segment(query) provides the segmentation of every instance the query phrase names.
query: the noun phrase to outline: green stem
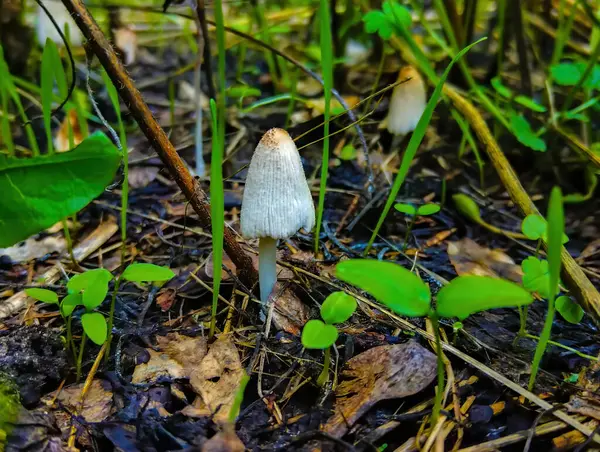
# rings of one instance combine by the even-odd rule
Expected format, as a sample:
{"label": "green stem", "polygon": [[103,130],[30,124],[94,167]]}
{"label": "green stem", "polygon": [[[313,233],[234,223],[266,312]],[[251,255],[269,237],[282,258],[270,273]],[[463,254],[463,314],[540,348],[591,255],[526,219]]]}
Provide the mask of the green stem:
{"label": "green stem", "polygon": [[441,409],[444,390],[445,374],[442,352],[441,339],[439,331],[439,320],[436,312],[432,311],[429,315],[431,321],[435,339],[437,360],[437,389],[435,394],[434,405],[431,418],[431,424],[432,428],[435,426],[439,417]]}
{"label": "green stem", "polygon": [[408,227],[405,235],[404,240],[402,251],[404,252],[408,246],[408,242],[410,234],[416,221],[416,215],[413,215]]}
{"label": "green stem", "polygon": [[87,336],[85,332],[86,331],[83,331],[79,353],[77,360],[76,369],[76,382],[78,383],[80,380],[81,376],[82,362],[85,345]]}
{"label": "green stem", "polygon": [[107,346],[105,356],[105,362],[109,362],[108,361],[110,354],[110,348],[113,335],[113,331],[114,315],[116,303],[117,294],[119,289],[121,280],[121,276],[119,276],[115,282],[111,300],[108,322],[107,329],[108,329]]}
{"label": "green stem", "polygon": [[525,337],[527,334],[527,326],[526,322],[528,313],[528,306],[522,306],[524,307],[519,307],[520,321],[520,328],[518,333],[518,337]]}
{"label": "green stem", "polygon": [[76,259],[74,255],[73,248],[72,240],[70,234],[70,233],[66,219],[62,219],[61,221],[63,226],[64,236],[65,234],[65,240],[67,244],[68,253],[75,268],[78,268],[78,264]]}
{"label": "green stem", "polygon": [[528,385],[528,389],[530,392],[533,388],[540,364],[550,339],[551,332],[554,316],[555,309],[554,300],[555,296],[551,296],[548,302],[548,310],[541,335],[540,334],[538,345],[535,352],[534,359],[532,364],[531,373]]}
{"label": "green stem", "polygon": [[324,356],[324,366],[322,371],[317,379],[317,384],[320,386],[324,386],[329,380],[329,371],[331,356],[331,347],[329,347],[325,349]]}
{"label": "green stem", "polygon": [[[588,359],[594,361],[600,361],[600,358],[590,355],[588,355],[568,346],[552,340],[548,340],[548,344],[562,348],[571,352],[583,358]],[[539,341],[540,339],[539,337],[531,334],[526,333],[523,337]]]}

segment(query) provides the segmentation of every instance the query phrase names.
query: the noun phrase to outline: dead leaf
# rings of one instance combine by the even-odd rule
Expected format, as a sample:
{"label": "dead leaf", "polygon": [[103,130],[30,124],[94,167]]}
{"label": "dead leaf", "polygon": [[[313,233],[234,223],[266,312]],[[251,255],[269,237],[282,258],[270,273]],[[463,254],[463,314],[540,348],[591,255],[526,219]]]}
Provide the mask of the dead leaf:
{"label": "dead leaf", "polygon": [[[305,102],[307,106],[312,109],[312,113],[313,117],[323,114],[325,109],[325,98],[319,98],[317,99],[311,99]],[[344,96],[343,98],[349,107],[351,109],[359,103],[360,99],[358,96]],[[344,110],[344,108],[337,99],[332,99],[331,105],[331,109]]]}
{"label": "dead leaf", "polygon": [[183,414],[193,417],[212,416],[216,422],[224,423],[228,422],[228,416],[241,380],[245,374],[236,348],[229,336],[221,336],[211,346],[207,354],[199,365],[192,373],[190,380],[191,385],[194,391],[198,396],[193,405],[182,409]]}
{"label": "dead leaf", "polygon": [[295,294],[288,286],[283,291],[281,283],[277,282],[272,293],[275,298],[273,314],[273,321],[277,329],[282,330],[294,335],[299,336],[304,325],[310,319],[310,313],[308,308]]}
{"label": "dead leaf", "polygon": [[[55,137],[54,141],[55,151],[58,152],[66,152],[71,150],[83,141],[83,137],[77,114],[75,109],[70,109],[63,120]],[[69,137],[69,125],[72,129],[73,137],[73,141],[72,146]]]}
{"label": "dead leaf", "polygon": [[61,254],[66,250],[66,242],[63,236],[54,236],[52,235],[39,239],[35,237],[31,237],[20,243],[4,249],[0,249],[0,255],[6,255],[10,257],[13,263],[27,262],[31,260],[40,258],[48,254],[55,253],[55,252]]}
{"label": "dead leaf", "polygon": [[201,449],[202,452],[242,452],[246,450],[243,443],[236,434],[232,427],[228,426],[223,431],[219,432],[204,443]]}
{"label": "dead leaf", "polygon": [[448,256],[458,275],[474,275],[498,277],[504,278],[520,284],[522,281],[522,271],[520,266],[515,264],[514,260],[501,250],[484,248],[469,238],[465,238],[455,242],[448,242]]}
{"label": "dead leaf", "polygon": [[406,397],[420,392],[430,384],[436,375],[436,356],[426,349],[415,342],[411,341],[403,344],[381,346],[372,348],[356,356],[348,361],[342,375],[349,379],[341,383],[336,390],[336,399],[335,412],[322,429],[335,437],[342,437],[350,427],[377,402],[383,400]]}
{"label": "dead leaf", "polygon": [[166,289],[162,289],[159,293],[156,299],[156,304],[161,308],[162,312],[167,312],[172,306],[176,298],[176,290],[172,288],[168,288]]}
{"label": "dead leaf", "polygon": [[145,166],[143,167],[135,167],[129,169],[128,177],[128,181],[131,188],[141,188],[145,187],[150,183],[155,180],[160,170],[160,168],[153,166]]}
{"label": "dead leaf", "polygon": [[192,337],[181,335],[177,333],[170,333],[166,336],[157,336],[159,352],[152,349],[146,349],[150,355],[149,362],[137,365],[133,373],[132,380],[133,383],[142,383],[155,381],[160,377],[168,377],[173,379],[184,378],[189,378],[194,370],[200,363],[205,356],[207,347],[205,338],[201,337]]}
{"label": "dead leaf", "polygon": [[137,37],[136,33],[132,30],[128,28],[118,28],[114,33],[114,38],[116,47],[122,51],[124,58],[123,58],[125,65],[129,65],[135,62],[136,58],[137,51],[138,45]]}

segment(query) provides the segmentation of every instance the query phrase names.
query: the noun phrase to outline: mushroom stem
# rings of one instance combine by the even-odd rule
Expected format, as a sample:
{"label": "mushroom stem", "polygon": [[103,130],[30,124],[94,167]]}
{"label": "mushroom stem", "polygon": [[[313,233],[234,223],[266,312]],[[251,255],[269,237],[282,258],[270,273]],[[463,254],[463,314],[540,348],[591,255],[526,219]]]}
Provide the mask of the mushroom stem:
{"label": "mushroom stem", "polygon": [[276,262],[277,239],[274,239],[270,237],[263,237],[259,239],[259,275],[260,297],[262,303],[266,304],[269,296],[272,291],[277,279]]}

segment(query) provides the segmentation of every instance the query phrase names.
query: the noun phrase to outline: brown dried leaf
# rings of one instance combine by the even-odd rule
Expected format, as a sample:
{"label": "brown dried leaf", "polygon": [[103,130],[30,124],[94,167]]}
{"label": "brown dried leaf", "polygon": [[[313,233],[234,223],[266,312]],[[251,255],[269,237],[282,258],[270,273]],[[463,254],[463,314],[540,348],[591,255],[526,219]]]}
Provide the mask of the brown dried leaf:
{"label": "brown dried leaf", "polygon": [[336,390],[336,399],[335,412],[322,429],[335,437],[342,437],[350,427],[377,402],[382,400],[405,397],[418,393],[429,385],[433,380],[436,374],[436,359],[435,355],[415,342],[411,341],[407,343],[374,347],[360,354],[348,361],[342,375],[349,379],[341,383]]}
{"label": "brown dried leaf", "polygon": [[142,188],[147,186],[151,182],[155,180],[160,170],[158,167],[152,166],[145,166],[143,167],[136,167],[129,169],[128,177],[128,181],[131,188]]}
{"label": "brown dried leaf", "polygon": [[162,289],[158,295],[156,299],[156,303],[161,309],[164,312],[168,311],[172,306],[175,300],[176,296],[176,290],[172,288],[168,288],[166,289]]}
{"label": "brown dried leaf", "polygon": [[228,336],[221,336],[211,346],[207,354],[200,364],[192,373],[190,380],[191,385],[194,391],[198,396],[193,405],[182,410],[183,414],[194,417],[208,416],[213,415],[216,422],[228,423],[228,415],[239,387],[240,381],[245,374],[236,347]]}
{"label": "brown dried leaf", "polygon": [[[92,382],[87,392],[82,409],[79,408],[84,383],[73,385],[63,388],[58,395],[57,400],[71,412],[75,411],[88,422],[102,422],[111,414],[113,406],[113,395],[111,386],[109,382],[95,378]],[[49,403],[56,395],[56,391],[44,397],[43,401]]]}
{"label": "brown dried leaf", "polygon": [[474,275],[500,277],[510,280],[517,283],[521,283],[523,274],[520,266],[515,264],[514,260],[502,251],[498,249],[489,249],[481,246],[469,238],[465,238],[455,242],[448,242],[448,256],[458,275]]}
{"label": "brown dried leaf", "polygon": [[158,346],[160,350],[158,352],[152,349],[146,349],[150,355],[149,362],[137,365],[133,373],[132,380],[133,383],[142,383],[156,381],[159,377],[182,378],[189,378],[194,369],[198,366],[206,354],[206,339],[202,337],[190,337],[181,335],[177,333],[169,333],[166,337],[162,336],[157,337]]}
{"label": "brown dried leaf", "polygon": [[244,444],[238,437],[232,428],[224,428],[224,430],[218,433],[205,442],[202,446],[201,451],[204,452],[242,452],[246,450]]}
{"label": "brown dried leaf", "polygon": [[299,336],[304,325],[310,318],[310,313],[308,308],[295,294],[288,286],[282,291],[281,283],[277,282],[272,296],[276,297],[274,302],[273,321],[275,325],[279,330],[283,330],[294,335]]}
{"label": "brown dried leaf", "polygon": [[[70,109],[67,113],[59,128],[54,140],[55,152],[64,152],[72,150],[72,149],[83,141],[83,137],[78,119],[77,114],[75,109]],[[73,136],[73,145],[72,147],[69,138],[69,123],[72,128]]]}

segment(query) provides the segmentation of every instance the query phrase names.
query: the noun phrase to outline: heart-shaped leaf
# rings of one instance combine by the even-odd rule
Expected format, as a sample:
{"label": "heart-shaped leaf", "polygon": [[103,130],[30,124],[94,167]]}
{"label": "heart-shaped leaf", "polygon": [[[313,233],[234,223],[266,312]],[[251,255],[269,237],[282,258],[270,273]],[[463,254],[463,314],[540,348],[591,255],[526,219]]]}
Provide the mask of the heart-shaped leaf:
{"label": "heart-shaped leaf", "polygon": [[375,298],[398,314],[411,317],[420,317],[425,315],[429,312],[431,296],[429,286],[422,281],[413,273],[397,264],[375,260],[359,259],[341,261],[336,267],[336,274],[337,278],[368,292]]}
{"label": "heart-shaped leaf", "polygon": [[520,286],[506,280],[484,276],[465,275],[457,277],[439,291],[437,295],[437,313],[443,317],[456,317],[463,320],[473,313],[490,309],[505,307],[513,307],[527,305],[533,301],[532,295]]}
{"label": "heart-shaped leaf", "polygon": [[103,315],[97,312],[89,312],[82,315],[81,320],[83,328],[85,333],[94,343],[98,345],[102,345],[106,341],[107,335],[107,325],[106,320]]}
{"label": "heart-shaped leaf", "polygon": [[61,303],[60,308],[61,315],[66,318],[69,317],[77,306],[83,305],[83,301],[81,293],[72,293],[64,297]]}
{"label": "heart-shaped leaf", "polygon": [[518,141],[536,151],[545,152],[547,149],[545,141],[540,138],[532,129],[530,124],[526,118],[522,115],[513,114],[510,115],[511,127],[515,136],[517,137]]}
{"label": "heart-shaped leaf", "polygon": [[331,324],[342,323],[349,319],[355,311],[357,307],[357,303],[355,298],[341,291],[337,291],[329,295],[323,303],[320,310],[321,316],[326,323]]}
{"label": "heart-shaped leaf", "polygon": [[547,224],[545,219],[539,215],[533,214],[529,214],[523,221],[521,227],[523,234],[527,236],[530,240],[537,240],[541,238],[546,231]]}
{"label": "heart-shaped leaf", "polygon": [[167,281],[174,277],[175,275],[173,271],[167,267],[158,266],[153,264],[143,263],[135,263],[128,266],[123,273],[122,278],[129,281],[136,282],[160,282]]}
{"label": "heart-shaped leaf", "polygon": [[82,302],[86,309],[90,311],[101,305],[105,298],[108,292],[108,282],[102,273],[98,273],[95,278],[91,279],[87,287],[83,292],[82,297]]}
{"label": "heart-shaped leaf", "polygon": [[39,288],[29,288],[25,289],[25,293],[29,296],[39,301],[46,302],[44,303],[54,304],[58,303],[58,295],[54,292],[50,290]]}
{"label": "heart-shaped leaf", "polygon": [[8,158],[0,154],[0,209],[2,215],[0,222],[0,247],[10,246],[54,224],[64,218],[77,212],[103,192],[105,188],[113,179],[121,159],[121,153],[104,134],[97,132],[86,139],[78,146],[70,152],[50,155],[42,155],[31,158]]}
{"label": "heart-shaped leaf", "polygon": [[67,286],[69,293],[78,293],[88,288],[90,284],[98,279],[105,281],[107,284],[112,280],[113,276],[107,269],[103,268],[99,268],[97,269],[89,270],[82,273],[74,276],[68,281]]}
{"label": "heart-shaped leaf", "polygon": [[561,296],[556,299],[555,304],[556,309],[561,315],[565,320],[571,323],[576,324],[580,323],[583,318],[584,314],[584,310],[568,296]]}
{"label": "heart-shaped leaf", "polygon": [[338,335],[338,331],[334,326],[325,324],[320,320],[309,320],[304,326],[302,332],[301,341],[303,346],[308,349],[326,349],[336,342]]}
{"label": "heart-shaped leaf", "polygon": [[[530,256],[521,263],[521,266],[523,273],[522,281],[525,288],[531,292],[537,292],[542,298],[549,299],[549,274],[548,261],[539,259],[535,257]],[[558,287],[556,295],[559,291]]]}

